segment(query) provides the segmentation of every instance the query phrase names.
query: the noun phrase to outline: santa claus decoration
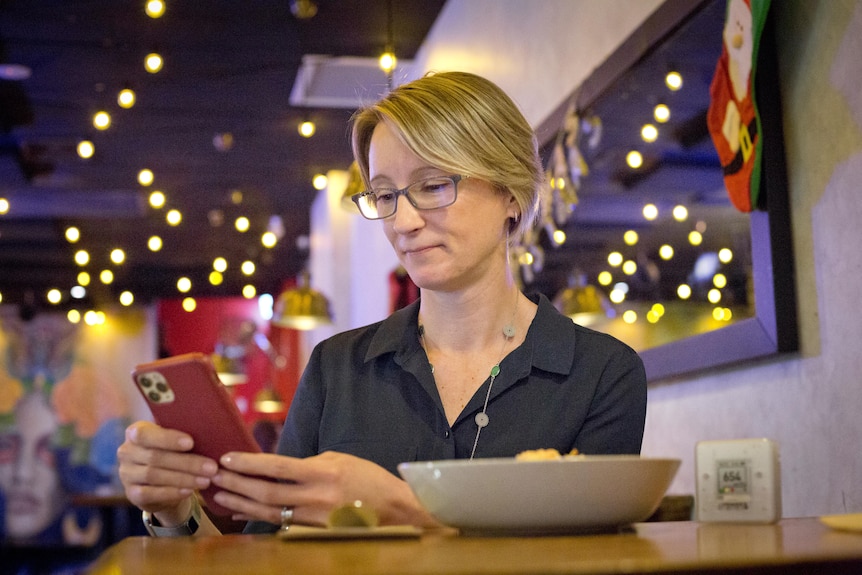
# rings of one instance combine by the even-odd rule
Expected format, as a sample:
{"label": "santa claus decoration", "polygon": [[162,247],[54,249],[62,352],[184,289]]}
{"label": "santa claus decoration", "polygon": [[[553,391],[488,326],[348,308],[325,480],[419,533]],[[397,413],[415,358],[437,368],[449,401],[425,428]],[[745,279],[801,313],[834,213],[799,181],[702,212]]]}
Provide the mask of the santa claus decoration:
{"label": "santa claus decoration", "polygon": [[760,39],[770,2],[766,0],[728,0],[725,25],[723,32],[723,47],[710,88],[711,99],[707,119],[709,130],[723,169],[725,182],[731,201],[736,208],[743,212],[749,212],[762,206],[764,198],[760,197],[760,187],[762,156],[762,132],[754,85]]}

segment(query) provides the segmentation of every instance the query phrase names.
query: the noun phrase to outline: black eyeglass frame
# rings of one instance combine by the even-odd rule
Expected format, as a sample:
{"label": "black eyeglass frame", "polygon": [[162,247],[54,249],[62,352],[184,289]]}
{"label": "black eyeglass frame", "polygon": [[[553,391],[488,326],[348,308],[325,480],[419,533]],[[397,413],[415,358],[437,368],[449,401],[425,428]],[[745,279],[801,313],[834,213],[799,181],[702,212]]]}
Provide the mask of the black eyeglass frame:
{"label": "black eyeglass frame", "polygon": [[[418,210],[425,211],[443,208],[454,204],[458,196],[458,183],[470,176],[458,175],[446,175],[444,176],[435,176],[416,181],[401,189],[379,188],[368,190],[352,195],[351,199],[357,206],[362,216],[370,220],[376,220],[385,219],[392,216],[397,212],[398,200],[400,196],[406,197],[413,207]],[[428,208],[419,206],[408,192],[409,189],[419,184],[429,181],[443,179],[451,180],[453,184],[454,190],[452,201],[441,205]],[[386,191],[395,195],[394,207],[392,213],[385,216],[375,217],[370,217],[363,212],[360,202],[365,196],[374,195],[382,191]]]}

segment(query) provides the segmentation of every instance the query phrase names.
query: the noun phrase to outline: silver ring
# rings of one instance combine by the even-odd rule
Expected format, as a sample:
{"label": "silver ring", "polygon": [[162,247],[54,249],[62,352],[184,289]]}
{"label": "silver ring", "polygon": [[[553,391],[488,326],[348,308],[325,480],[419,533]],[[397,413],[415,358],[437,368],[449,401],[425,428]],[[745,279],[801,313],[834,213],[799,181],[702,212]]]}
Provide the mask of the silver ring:
{"label": "silver ring", "polygon": [[292,507],[284,506],[281,510],[280,516],[281,522],[281,530],[287,530],[293,522],[294,513],[294,509]]}

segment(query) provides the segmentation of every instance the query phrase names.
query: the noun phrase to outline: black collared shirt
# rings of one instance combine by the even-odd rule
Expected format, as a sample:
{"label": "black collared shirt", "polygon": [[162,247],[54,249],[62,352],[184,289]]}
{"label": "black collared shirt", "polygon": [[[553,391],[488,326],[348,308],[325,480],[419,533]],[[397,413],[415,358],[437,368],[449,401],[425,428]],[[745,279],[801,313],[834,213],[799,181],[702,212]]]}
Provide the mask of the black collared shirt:
{"label": "black collared shirt", "polygon": [[[315,346],[293,400],[277,449],[278,453],[302,458],[328,451],[349,453],[375,462],[397,475],[397,465],[402,462],[459,458],[469,458],[476,436],[475,414],[481,412],[487,390],[488,379],[474,395],[453,425],[449,426],[418,332],[418,301],[380,322],[336,335]],[[527,449],[554,448],[565,454],[575,448],[586,454],[639,454],[645,422],[647,384],[643,364],[633,349],[612,337],[577,325],[559,313],[544,295],[531,297],[539,308],[522,345],[505,357],[494,382],[487,410],[489,424],[481,431],[475,457],[509,457]]]}

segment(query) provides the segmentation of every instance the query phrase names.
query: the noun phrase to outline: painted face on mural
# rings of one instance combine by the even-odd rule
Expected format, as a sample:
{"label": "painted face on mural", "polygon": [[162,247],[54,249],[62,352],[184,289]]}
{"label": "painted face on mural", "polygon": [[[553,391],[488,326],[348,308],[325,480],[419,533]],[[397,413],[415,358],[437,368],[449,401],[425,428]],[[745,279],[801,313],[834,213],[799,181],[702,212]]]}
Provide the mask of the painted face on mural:
{"label": "painted face on mural", "polygon": [[43,393],[35,392],[24,396],[16,405],[16,424],[10,428],[0,431],[0,485],[5,501],[5,531],[8,539],[21,540],[37,536],[56,520],[64,508],[64,500],[51,443],[52,437],[57,427],[56,418]]}

